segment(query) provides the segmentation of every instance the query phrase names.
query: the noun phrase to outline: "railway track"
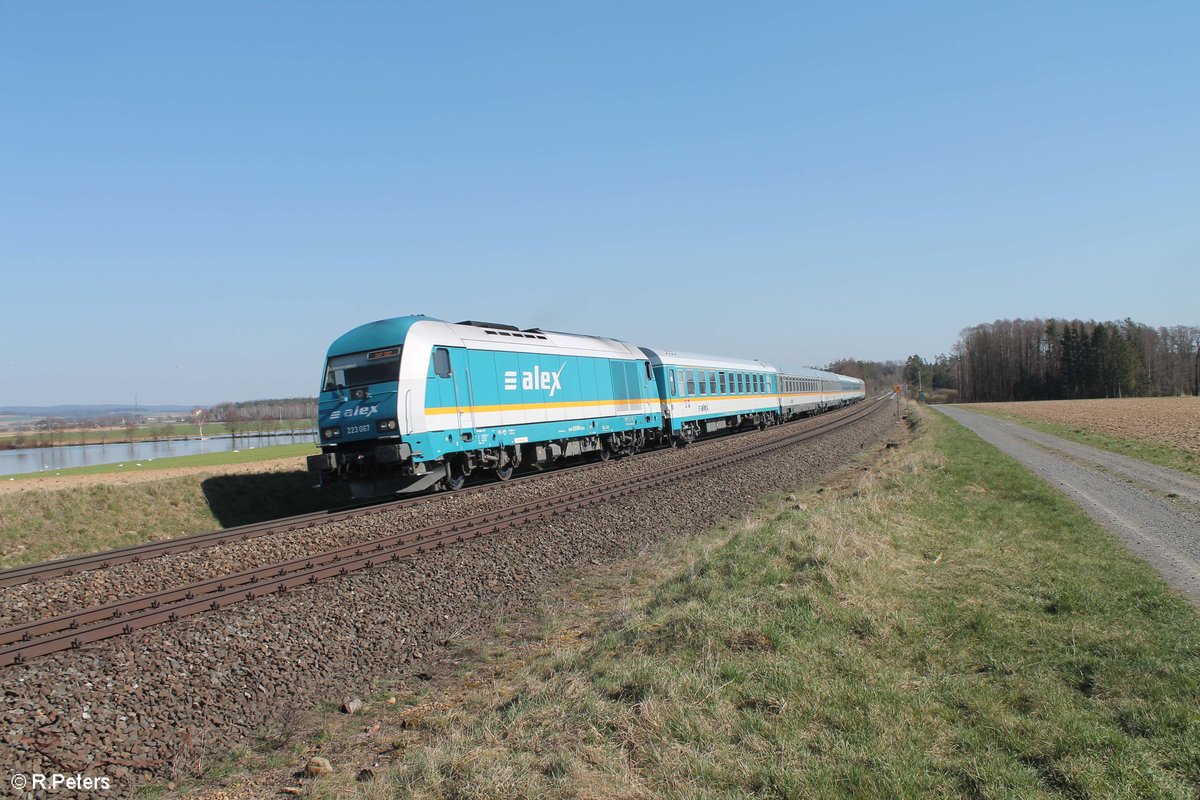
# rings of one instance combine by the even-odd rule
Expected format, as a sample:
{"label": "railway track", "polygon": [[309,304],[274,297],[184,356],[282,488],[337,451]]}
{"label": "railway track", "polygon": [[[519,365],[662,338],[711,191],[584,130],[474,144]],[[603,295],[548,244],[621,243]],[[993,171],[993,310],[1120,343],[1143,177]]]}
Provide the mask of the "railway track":
{"label": "railway track", "polygon": [[[373,568],[527,522],[569,512],[760,456],[822,435],[853,423],[887,405],[876,399],[819,426],[784,437],[732,451],[717,452],[662,471],[622,479],[516,505],[507,508],[328,551],[106,604],[0,630],[0,666],[20,664],[36,657],[75,648],[163,623],[358,571]],[[140,546],[40,566],[73,571],[132,561],[156,555],[311,526],[337,519],[372,514],[428,498],[413,498],[386,504],[308,515],[234,529],[159,543],[157,549]],[[113,561],[113,553],[122,553],[121,561]]]}
{"label": "railway track", "polygon": [[[275,534],[299,530],[350,518],[380,513],[421,503],[442,495],[433,493],[396,500],[359,504],[173,538],[12,568],[0,571],[0,588],[73,575],[83,572],[108,568],[122,564],[133,563],[174,553],[189,552],[222,544],[238,542]],[[458,496],[487,491],[497,486],[517,484],[539,478],[544,473],[532,473],[501,482],[489,482],[466,487],[454,493]],[[562,472],[593,468],[596,464],[585,463],[558,470]]]}

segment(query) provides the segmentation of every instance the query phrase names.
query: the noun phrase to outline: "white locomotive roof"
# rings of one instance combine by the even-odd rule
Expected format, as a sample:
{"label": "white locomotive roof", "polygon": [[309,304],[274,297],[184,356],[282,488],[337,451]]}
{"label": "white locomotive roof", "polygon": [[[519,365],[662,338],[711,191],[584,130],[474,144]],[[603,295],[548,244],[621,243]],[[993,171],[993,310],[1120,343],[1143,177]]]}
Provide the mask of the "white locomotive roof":
{"label": "white locomotive roof", "polygon": [[656,365],[736,370],[764,371],[773,373],[779,371],[775,366],[760,360],[741,359],[653,348],[641,347],[641,351]]}
{"label": "white locomotive roof", "polygon": [[524,331],[449,323],[443,323],[447,332],[461,339],[464,344],[473,349],[516,352],[552,352],[559,355],[569,355],[641,360],[643,356],[637,349],[622,341],[608,338],[546,331],[535,329]]}

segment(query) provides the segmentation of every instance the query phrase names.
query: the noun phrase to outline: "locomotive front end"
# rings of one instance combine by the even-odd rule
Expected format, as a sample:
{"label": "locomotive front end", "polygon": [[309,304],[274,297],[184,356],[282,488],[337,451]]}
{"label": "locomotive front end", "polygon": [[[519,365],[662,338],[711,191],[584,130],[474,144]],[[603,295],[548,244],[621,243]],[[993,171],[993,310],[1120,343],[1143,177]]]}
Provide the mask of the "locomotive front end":
{"label": "locomotive front end", "polygon": [[327,354],[318,404],[318,436],[322,453],[307,458],[308,473],[317,487],[336,481],[348,480],[354,497],[368,497],[385,492],[394,484],[393,492],[412,480],[412,447],[402,436],[399,399],[405,336],[416,318],[401,318],[372,323],[356,328],[335,341]]}

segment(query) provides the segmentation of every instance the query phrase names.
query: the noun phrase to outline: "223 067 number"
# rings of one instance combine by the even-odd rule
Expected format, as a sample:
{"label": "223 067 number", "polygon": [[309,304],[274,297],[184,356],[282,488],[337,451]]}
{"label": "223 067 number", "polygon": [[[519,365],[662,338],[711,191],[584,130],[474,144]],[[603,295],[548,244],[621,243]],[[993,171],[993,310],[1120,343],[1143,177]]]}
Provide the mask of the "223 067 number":
{"label": "223 067 number", "polygon": [[345,433],[348,435],[353,435],[353,434],[370,432],[372,426],[368,425],[359,425],[355,426],[350,426],[345,429]]}

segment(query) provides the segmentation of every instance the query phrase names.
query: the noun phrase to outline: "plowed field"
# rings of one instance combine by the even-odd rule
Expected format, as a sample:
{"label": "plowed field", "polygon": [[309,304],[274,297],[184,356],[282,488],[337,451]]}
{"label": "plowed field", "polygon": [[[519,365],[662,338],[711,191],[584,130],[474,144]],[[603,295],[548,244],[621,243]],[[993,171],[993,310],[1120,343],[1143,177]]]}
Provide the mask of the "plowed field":
{"label": "plowed field", "polygon": [[1171,397],[1022,402],[977,404],[980,410],[1001,412],[1033,420],[1081,429],[1123,439],[1147,443],[1200,454],[1200,397]]}

